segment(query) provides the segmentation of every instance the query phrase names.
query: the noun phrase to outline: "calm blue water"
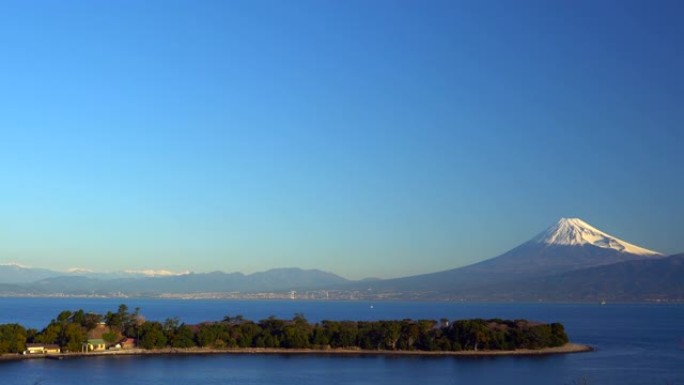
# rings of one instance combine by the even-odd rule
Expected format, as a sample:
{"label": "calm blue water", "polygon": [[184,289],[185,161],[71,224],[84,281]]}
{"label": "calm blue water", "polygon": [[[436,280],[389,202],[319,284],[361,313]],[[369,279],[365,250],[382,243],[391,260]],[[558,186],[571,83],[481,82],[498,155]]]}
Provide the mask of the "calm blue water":
{"label": "calm blue water", "polygon": [[[188,323],[220,319],[224,316],[241,314],[247,318],[257,320],[273,315],[286,319],[301,311],[311,322],[326,319],[352,319],[356,320],[418,318],[523,318],[564,324],[572,341],[593,345],[598,350],[590,353],[542,357],[506,357],[484,358],[426,357],[258,356],[236,355],[213,356],[135,357],[73,359],[60,361],[38,360],[0,363],[0,384],[70,384],[84,381],[84,375],[89,384],[170,384],[371,384],[574,384],[585,378],[592,384],[684,384],[684,305],[641,305],[485,304],[373,302],[223,301],[127,300],[129,308],[140,306],[146,318],[160,320],[176,316]],[[84,299],[32,299],[0,298],[0,323],[17,322],[34,327],[41,327],[63,309],[103,312],[114,311],[122,300]]]}

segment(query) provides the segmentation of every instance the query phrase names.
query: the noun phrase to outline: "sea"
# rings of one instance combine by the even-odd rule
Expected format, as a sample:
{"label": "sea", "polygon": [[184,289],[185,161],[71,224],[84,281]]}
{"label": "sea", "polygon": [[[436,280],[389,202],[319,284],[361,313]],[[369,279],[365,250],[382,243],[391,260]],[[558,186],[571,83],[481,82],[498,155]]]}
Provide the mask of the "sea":
{"label": "sea", "polygon": [[241,315],[248,319],[258,320],[273,316],[290,319],[295,313],[302,313],[311,322],[326,320],[432,319],[501,318],[563,323],[572,342],[592,345],[594,352],[546,356],[470,357],[287,355],[138,356],[73,358],[61,360],[28,360],[0,362],[0,385],[100,384],[191,385],[221,384],[282,385],[359,384],[393,385],[400,384],[566,384],[571,385],[618,384],[622,385],[641,384],[667,385],[684,384],[684,305],[664,304],[493,304],[442,302],[237,301],[205,300],[36,298],[0,298],[0,323],[19,323],[28,327],[42,328],[61,311],[80,309],[102,313],[116,310],[123,302],[132,312],[137,306],[146,319],[163,321],[175,317],[188,324],[221,319],[225,316]]}

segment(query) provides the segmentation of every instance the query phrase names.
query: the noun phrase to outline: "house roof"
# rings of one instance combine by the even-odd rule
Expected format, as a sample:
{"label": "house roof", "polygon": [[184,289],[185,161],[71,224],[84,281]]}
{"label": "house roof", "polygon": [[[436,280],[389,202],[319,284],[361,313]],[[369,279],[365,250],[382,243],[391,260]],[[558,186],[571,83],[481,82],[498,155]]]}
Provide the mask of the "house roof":
{"label": "house roof", "polygon": [[56,344],[51,344],[31,343],[27,343],[26,346],[27,349],[33,348],[52,349],[60,349],[60,346]]}
{"label": "house roof", "polygon": [[104,339],[88,339],[87,343],[88,342],[90,344],[97,345],[101,344],[105,344],[105,343]]}

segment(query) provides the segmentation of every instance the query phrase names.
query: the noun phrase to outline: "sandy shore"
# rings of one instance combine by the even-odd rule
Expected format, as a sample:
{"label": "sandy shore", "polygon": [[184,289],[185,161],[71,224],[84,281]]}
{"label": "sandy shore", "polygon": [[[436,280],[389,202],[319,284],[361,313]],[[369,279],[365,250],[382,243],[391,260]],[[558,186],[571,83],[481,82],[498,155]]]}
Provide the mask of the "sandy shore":
{"label": "sandy shore", "polygon": [[409,356],[461,356],[465,357],[482,356],[519,356],[564,354],[586,352],[594,350],[590,346],[571,343],[559,347],[536,349],[522,349],[509,351],[497,350],[469,351],[404,351],[382,350],[338,349],[285,349],[263,348],[219,349],[200,348],[178,349],[173,348],[154,350],[139,349],[111,350],[101,352],[52,354],[48,355],[36,354],[31,355],[11,354],[0,355],[0,360],[42,359],[40,358],[57,359],[84,357],[120,356],[167,355],[215,355],[222,354],[283,355],[366,355]]}

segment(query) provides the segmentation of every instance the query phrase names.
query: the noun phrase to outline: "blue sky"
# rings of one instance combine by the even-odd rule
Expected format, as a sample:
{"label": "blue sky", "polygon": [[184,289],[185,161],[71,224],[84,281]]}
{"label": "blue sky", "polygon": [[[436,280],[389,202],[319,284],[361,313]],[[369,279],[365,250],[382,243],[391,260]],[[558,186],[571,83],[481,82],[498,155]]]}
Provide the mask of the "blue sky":
{"label": "blue sky", "polygon": [[60,269],[82,267],[96,270],[145,269],[254,272],[276,267],[320,268],[352,278],[399,276],[452,268],[495,256],[534,236],[561,217],[581,217],[594,226],[636,244],[666,253],[684,252],[684,107],[684,27],[680,19],[684,6],[680,1],[424,1],[108,1],[4,1],[0,15],[0,261]]}

